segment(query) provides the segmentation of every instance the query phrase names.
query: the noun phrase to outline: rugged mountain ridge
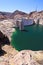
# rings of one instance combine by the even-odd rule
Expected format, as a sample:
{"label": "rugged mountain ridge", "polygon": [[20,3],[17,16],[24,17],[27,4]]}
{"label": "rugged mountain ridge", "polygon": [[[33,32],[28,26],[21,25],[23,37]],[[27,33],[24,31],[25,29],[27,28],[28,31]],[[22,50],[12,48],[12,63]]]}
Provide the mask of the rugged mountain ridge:
{"label": "rugged mountain ridge", "polygon": [[33,18],[33,19],[37,17],[41,18],[39,17],[43,18],[43,11],[38,11],[40,12],[35,11],[28,13],[23,12],[18,10],[15,11],[11,13],[12,12],[1,12],[0,10],[0,19],[13,19],[18,17],[22,18],[21,17],[29,18],[27,19],[32,18]]}
{"label": "rugged mountain ridge", "polygon": [[28,16],[28,14],[24,12],[17,10],[15,11],[11,14],[10,18],[14,19],[16,17],[23,17]]}
{"label": "rugged mountain ridge", "polygon": [[38,11],[40,12],[34,11],[29,13],[29,18],[34,18],[32,19],[37,18],[43,18],[43,11]]}
{"label": "rugged mountain ridge", "polygon": [[14,18],[16,15],[25,16],[28,14],[21,11],[17,10],[12,13],[10,12],[1,12],[0,10],[0,19],[14,19]]}
{"label": "rugged mountain ridge", "polygon": [[7,12],[1,12],[0,10],[0,20],[2,19],[6,19],[11,17],[9,16],[13,13]]}

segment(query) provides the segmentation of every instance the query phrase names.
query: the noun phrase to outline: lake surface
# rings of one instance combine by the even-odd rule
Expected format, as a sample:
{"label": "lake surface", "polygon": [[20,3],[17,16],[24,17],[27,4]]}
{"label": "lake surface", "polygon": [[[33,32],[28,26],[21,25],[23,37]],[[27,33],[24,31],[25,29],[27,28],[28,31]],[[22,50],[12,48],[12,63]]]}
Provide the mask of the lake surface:
{"label": "lake surface", "polygon": [[31,26],[26,26],[24,30],[25,31],[20,31],[19,29],[15,29],[15,33],[14,31],[12,35],[11,45],[18,50],[30,49],[31,50],[43,50],[43,26],[41,25],[33,25]]}

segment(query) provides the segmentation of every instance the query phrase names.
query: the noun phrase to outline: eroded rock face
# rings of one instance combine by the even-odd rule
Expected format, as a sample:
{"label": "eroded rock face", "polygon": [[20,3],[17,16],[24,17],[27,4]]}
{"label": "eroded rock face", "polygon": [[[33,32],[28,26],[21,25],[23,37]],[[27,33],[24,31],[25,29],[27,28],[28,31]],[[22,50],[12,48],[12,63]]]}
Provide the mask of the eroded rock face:
{"label": "eroded rock face", "polygon": [[0,30],[0,50],[2,45],[3,46],[5,44],[10,44],[10,42],[7,36],[5,36]]}
{"label": "eroded rock face", "polygon": [[13,20],[9,20],[11,19],[7,20],[0,21],[0,31],[6,36],[7,36],[10,41],[11,41],[11,37],[12,33],[14,30],[13,25],[14,27]]}
{"label": "eroded rock face", "polygon": [[14,56],[14,58],[9,60],[10,62],[10,64],[19,65],[40,65],[37,61],[36,63],[36,59],[35,61],[31,53],[33,53],[33,51],[29,50],[24,50],[18,53],[18,54]]}
{"label": "eroded rock face", "polygon": [[5,37],[1,31],[0,32],[0,50],[2,45],[2,44],[4,37]]}
{"label": "eroded rock face", "polygon": [[[9,45],[5,45],[2,47],[2,51],[3,50],[7,53],[4,53],[4,54],[0,56],[0,65],[10,65],[10,61],[9,60],[13,58],[18,52],[18,51],[13,48],[13,47]],[[12,64],[11,63],[11,65],[12,65]]]}
{"label": "eroded rock face", "polygon": [[27,50],[23,50],[19,52],[13,48],[11,47],[13,46],[7,45],[3,46],[2,49],[7,53],[1,56],[0,57],[0,65],[6,65],[4,64],[8,65],[6,64],[11,65],[43,65],[43,51],[37,51]]}

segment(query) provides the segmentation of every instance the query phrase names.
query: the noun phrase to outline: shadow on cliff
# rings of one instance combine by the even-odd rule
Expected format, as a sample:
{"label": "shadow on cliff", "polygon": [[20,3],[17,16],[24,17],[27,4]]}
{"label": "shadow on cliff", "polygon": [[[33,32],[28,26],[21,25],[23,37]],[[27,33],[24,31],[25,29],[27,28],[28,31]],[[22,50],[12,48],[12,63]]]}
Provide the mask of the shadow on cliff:
{"label": "shadow on cliff", "polygon": [[10,42],[7,36],[5,36],[0,30],[0,44],[1,46],[6,44],[9,45],[10,45]]}
{"label": "shadow on cliff", "polygon": [[2,46],[6,45],[10,45],[10,42],[7,36],[5,36],[0,30],[0,56],[4,56],[2,55],[6,54],[6,51],[2,50]]}
{"label": "shadow on cliff", "polygon": [[7,52],[5,52],[5,51],[1,49],[0,52],[0,56],[4,56],[2,55],[7,54]]}

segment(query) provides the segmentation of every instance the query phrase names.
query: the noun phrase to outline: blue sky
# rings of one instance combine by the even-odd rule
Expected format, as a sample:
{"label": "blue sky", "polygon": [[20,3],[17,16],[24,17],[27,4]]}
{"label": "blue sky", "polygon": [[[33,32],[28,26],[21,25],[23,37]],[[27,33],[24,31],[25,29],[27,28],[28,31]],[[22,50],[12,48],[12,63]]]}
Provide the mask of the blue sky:
{"label": "blue sky", "polygon": [[33,11],[38,10],[38,11],[43,10],[43,0],[0,0],[0,11],[4,11],[9,12],[7,11],[12,12],[16,10],[20,10],[25,12],[29,12]]}

